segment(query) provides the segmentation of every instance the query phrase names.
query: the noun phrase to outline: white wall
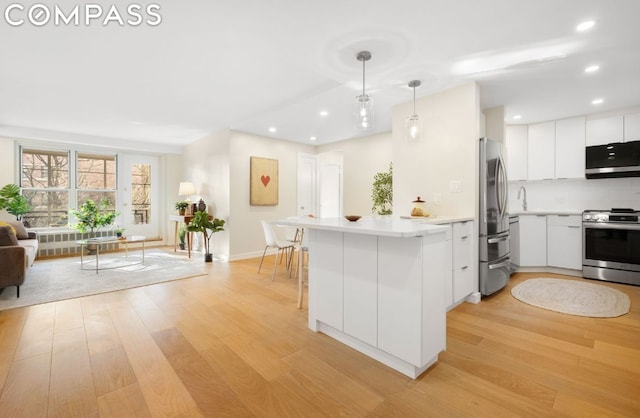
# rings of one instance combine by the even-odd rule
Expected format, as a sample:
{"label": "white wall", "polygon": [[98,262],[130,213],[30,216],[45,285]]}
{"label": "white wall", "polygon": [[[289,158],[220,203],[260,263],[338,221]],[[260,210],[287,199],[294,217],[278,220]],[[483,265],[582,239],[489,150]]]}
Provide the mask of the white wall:
{"label": "white wall", "polygon": [[[207,205],[207,211],[215,217],[226,220],[225,231],[214,234],[211,240],[211,252],[217,256],[228,259],[230,252],[230,234],[229,230],[232,226],[230,221],[231,217],[230,184],[230,139],[231,135],[229,130],[217,133],[211,134],[185,147],[183,154],[182,174],[178,181],[189,181],[194,184],[197,194],[193,199],[196,203],[201,197]],[[177,191],[179,185],[174,185],[175,199],[178,200]]]}
{"label": "white wall", "polygon": [[392,160],[392,137],[391,132],[375,135],[319,146],[317,150],[319,154],[330,152],[341,152],[343,159],[343,204],[344,214],[352,214],[367,215],[372,213],[371,209],[372,205],[371,195],[374,174],[387,170]]}
{"label": "white wall", "polygon": [[[479,94],[477,84],[473,82],[443,92],[419,99],[416,103],[417,114],[422,118],[424,135],[418,143],[408,143],[404,138],[404,121],[412,112],[412,101],[393,108],[394,215],[409,215],[412,206],[411,202],[419,195],[427,202],[427,208],[436,215],[467,216],[477,216],[477,168],[478,140],[480,136],[480,121]],[[449,187],[452,180],[461,181],[461,193],[449,193]],[[435,203],[438,194],[441,198],[441,203]]]}
{"label": "white wall", "polygon": [[[260,222],[262,220],[274,220],[296,215],[297,199],[297,170],[298,152],[315,154],[315,147],[308,145],[268,138],[235,131],[230,131],[230,142],[229,164],[230,172],[230,205],[229,228],[232,232],[230,236],[229,253],[231,259],[237,259],[257,256],[261,255],[264,248],[264,236]],[[250,156],[269,158],[278,160],[279,182],[279,202],[277,206],[251,206],[249,192]]]}
{"label": "white wall", "polygon": [[[4,155],[0,169],[0,188],[7,184],[16,182],[15,175],[15,141],[12,139],[4,137],[0,137],[0,155]],[[0,220],[15,220],[15,217],[9,214],[3,209],[0,213]]]}

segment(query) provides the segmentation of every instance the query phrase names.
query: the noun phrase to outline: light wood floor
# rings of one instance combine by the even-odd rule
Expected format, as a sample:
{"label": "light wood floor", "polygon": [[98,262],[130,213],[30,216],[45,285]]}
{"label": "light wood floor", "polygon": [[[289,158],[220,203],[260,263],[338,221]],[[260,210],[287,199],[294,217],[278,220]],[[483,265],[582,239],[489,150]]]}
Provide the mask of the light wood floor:
{"label": "light wood floor", "polygon": [[[296,310],[296,283],[280,269],[274,284],[270,279],[273,260],[266,260],[262,275],[255,274],[259,259],[228,263],[213,263],[207,276],[89,297],[0,312],[0,417],[259,416],[288,417],[327,416],[422,417],[613,416],[640,417],[640,287],[610,284],[631,296],[632,313],[614,319],[592,319],[559,314],[528,306],[512,298],[507,290],[476,305],[463,304],[447,314],[447,351],[441,354],[438,363],[414,381],[306,327],[306,310]],[[511,281],[510,286],[536,275],[518,274]]]}

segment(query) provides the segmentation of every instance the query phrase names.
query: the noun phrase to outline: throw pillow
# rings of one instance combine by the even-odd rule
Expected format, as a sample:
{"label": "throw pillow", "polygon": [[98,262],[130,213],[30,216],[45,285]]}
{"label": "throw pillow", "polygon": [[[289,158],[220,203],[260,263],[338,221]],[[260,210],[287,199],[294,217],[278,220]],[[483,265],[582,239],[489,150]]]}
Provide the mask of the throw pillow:
{"label": "throw pillow", "polygon": [[0,228],[0,246],[5,246],[18,245],[18,242],[16,236],[13,232],[10,226],[3,226],[1,227]]}
{"label": "throw pillow", "polygon": [[12,226],[15,230],[17,234],[15,234],[18,239],[29,239],[29,237],[28,233],[26,229],[21,221],[7,221],[8,224]]}
{"label": "throw pillow", "polygon": [[13,232],[14,235],[16,235],[16,229],[11,225],[6,222],[2,221],[0,221],[0,226],[6,226],[10,227]]}

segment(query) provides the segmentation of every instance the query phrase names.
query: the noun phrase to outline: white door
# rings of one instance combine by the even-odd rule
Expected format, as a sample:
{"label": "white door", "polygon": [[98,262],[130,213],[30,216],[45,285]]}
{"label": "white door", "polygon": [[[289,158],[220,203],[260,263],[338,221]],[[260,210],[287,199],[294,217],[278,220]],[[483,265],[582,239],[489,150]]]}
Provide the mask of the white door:
{"label": "white door", "polygon": [[147,237],[160,237],[160,231],[160,173],[158,157],[139,155],[124,155],[118,160],[121,165],[119,172],[122,176],[118,179],[120,199],[122,203],[121,220],[122,226],[126,229],[124,235],[143,235]]}
{"label": "white door", "polygon": [[320,217],[325,218],[341,217],[342,207],[341,174],[341,166],[336,163],[321,164],[319,175],[320,197]]}
{"label": "white door", "polygon": [[317,159],[314,155],[300,154],[298,156],[297,193],[297,216],[302,216],[317,215],[316,204],[317,165]]}

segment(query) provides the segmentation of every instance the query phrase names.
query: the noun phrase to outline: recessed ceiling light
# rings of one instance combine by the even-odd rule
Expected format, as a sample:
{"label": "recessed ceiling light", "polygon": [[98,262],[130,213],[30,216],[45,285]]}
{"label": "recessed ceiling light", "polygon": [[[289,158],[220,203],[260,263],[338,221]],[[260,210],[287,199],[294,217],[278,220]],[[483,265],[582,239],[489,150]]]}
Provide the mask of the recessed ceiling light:
{"label": "recessed ceiling light", "polygon": [[277,131],[276,127],[269,127],[269,132],[274,133]]}
{"label": "recessed ceiling light", "polygon": [[592,103],[594,105],[598,105],[603,103],[605,101],[601,98],[599,98],[592,100],[591,104]]}
{"label": "recessed ceiling light", "polygon": [[576,30],[580,32],[583,32],[589,30],[593,28],[595,24],[595,21],[591,20],[587,21],[585,21],[576,26]]}
{"label": "recessed ceiling light", "polygon": [[317,137],[313,136],[311,136],[310,139],[312,141],[316,141],[317,139]]}
{"label": "recessed ceiling light", "polygon": [[513,116],[514,121],[515,120],[518,120],[522,118],[522,116],[520,115],[517,115]]}
{"label": "recessed ceiling light", "polygon": [[591,65],[587,67],[586,67],[584,71],[587,73],[590,73],[598,71],[600,67],[598,66],[600,65]]}
{"label": "recessed ceiling light", "polygon": [[328,111],[324,110],[319,112],[320,116],[325,117],[329,115]]}

